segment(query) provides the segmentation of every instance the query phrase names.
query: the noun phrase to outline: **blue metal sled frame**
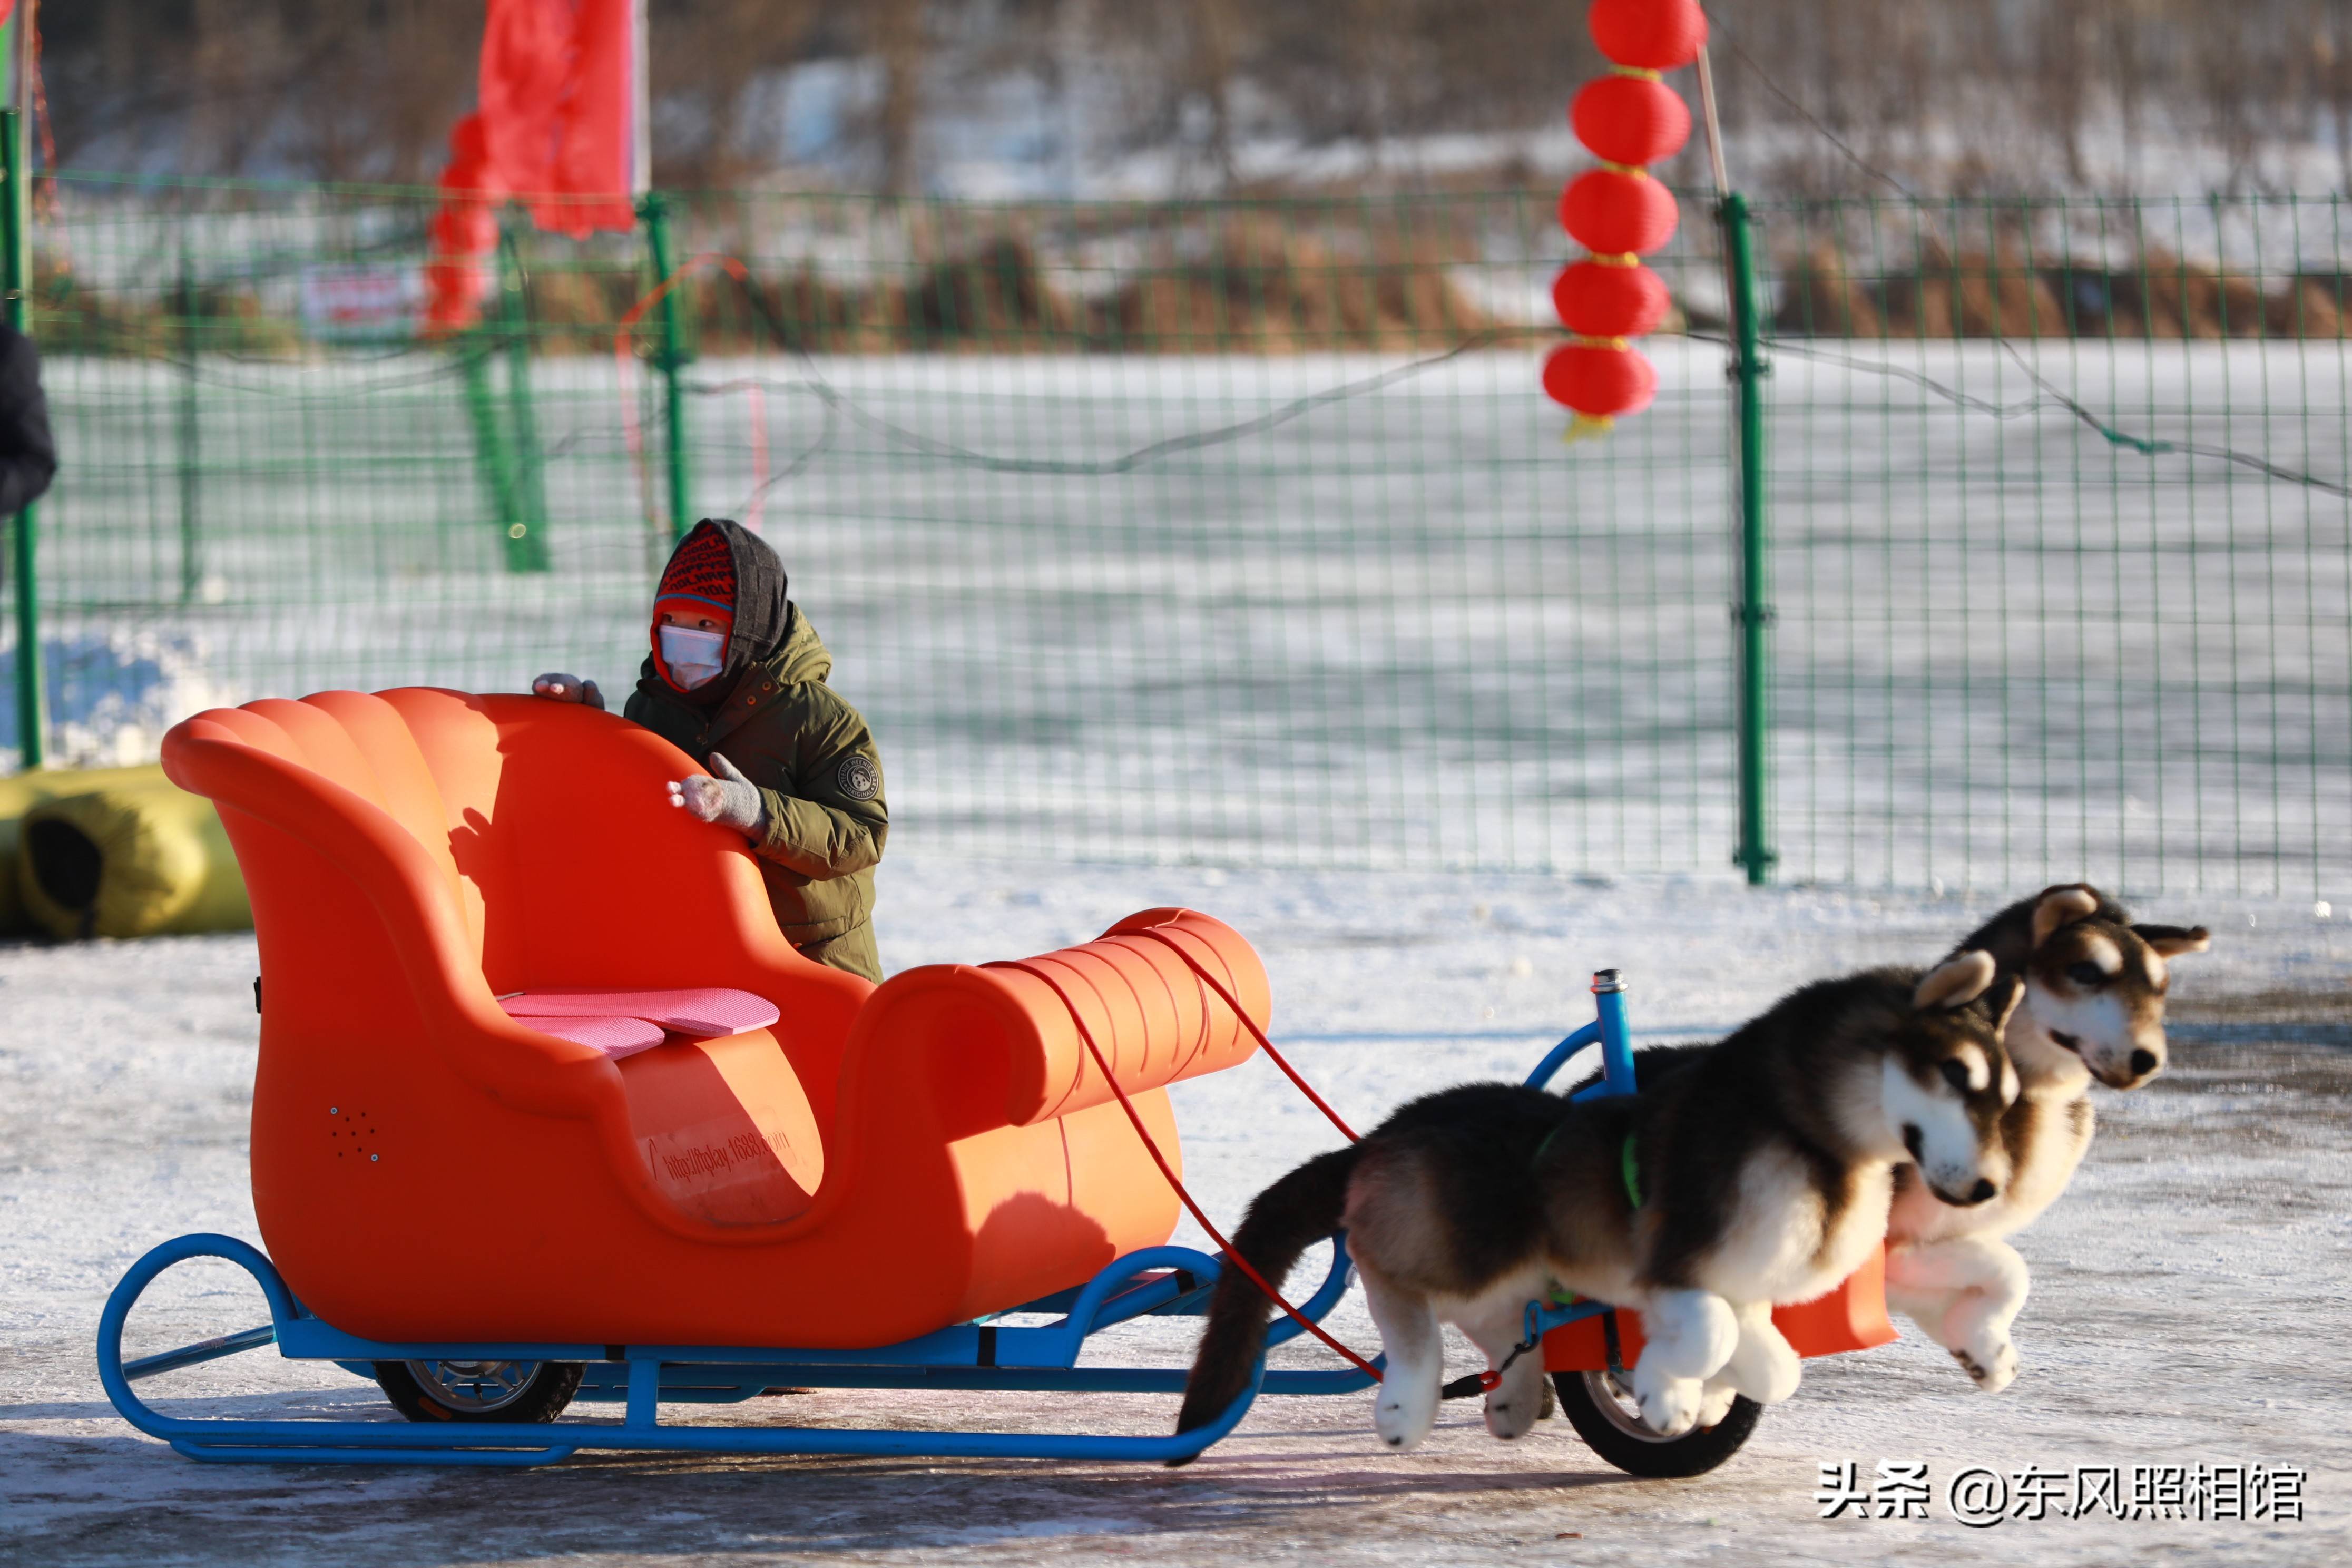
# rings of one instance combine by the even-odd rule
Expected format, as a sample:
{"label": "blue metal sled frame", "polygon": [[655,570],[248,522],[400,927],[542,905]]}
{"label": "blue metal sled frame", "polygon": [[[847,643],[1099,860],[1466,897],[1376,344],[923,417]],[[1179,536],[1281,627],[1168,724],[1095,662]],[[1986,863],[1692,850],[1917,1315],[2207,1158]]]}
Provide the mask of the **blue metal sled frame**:
{"label": "blue metal sled frame", "polygon": [[[987,1320],[949,1327],[895,1345],[851,1351],[557,1343],[413,1344],[373,1342],[347,1334],[305,1310],[266,1255],[233,1237],[197,1233],[161,1244],[137,1261],[111,1292],[100,1320],[97,1350],[101,1384],[123,1419],[190,1458],[213,1461],[523,1467],[556,1463],[582,1448],[790,1455],[875,1455],[1165,1461],[1195,1456],[1234,1430],[1260,1394],[1331,1396],[1370,1388],[1372,1380],[1358,1370],[1267,1372],[1261,1357],[1250,1384],[1212,1425],[1167,1436],[765,1426],[661,1426],[660,1404],[739,1403],[773,1387],[914,1388],[976,1391],[1181,1394],[1189,1373],[1183,1368],[1082,1368],[1075,1364],[1090,1336],[1140,1317],[1201,1315],[1221,1269],[1217,1258],[1174,1245],[1144,1249],[1118,1259],[1085,1284],[995,1316],[1060,1313],[1058,1320],[1036,1327]],[[275,1343],[287,1359],[331,1361],[366,1377],[372,1363],[421,1360],[586,1363],[576,1400],[622,1402],[621,1419],[523,1424],[188,1418],[161,1415],[137,1396],[133,1382]],[[259,1286],[270,1310],[269,1324],[125,1363],[121,1342],[132,1305],[164,1269],[193,1258],[219,1258],[242,1267]],[[1576,1097],[1632,1091],[1632,1060],[1622,992],[1608,971],[1595,982],[1598,1019],[1559,1043],[1527,1081],[1540,1088],[1583,1046],[1601,1045],[1603,1076]],[[1335,1236],[1328,1274],[1299,1310],[1318,1322],[1343,1297],[1353,1274],[1343,1236]],[[1528,1303],[1526,1337],[1610,1310],[1602,1303]],[[1269,1350],[1304,1332],[1286,1317],[1269,1326]]]}

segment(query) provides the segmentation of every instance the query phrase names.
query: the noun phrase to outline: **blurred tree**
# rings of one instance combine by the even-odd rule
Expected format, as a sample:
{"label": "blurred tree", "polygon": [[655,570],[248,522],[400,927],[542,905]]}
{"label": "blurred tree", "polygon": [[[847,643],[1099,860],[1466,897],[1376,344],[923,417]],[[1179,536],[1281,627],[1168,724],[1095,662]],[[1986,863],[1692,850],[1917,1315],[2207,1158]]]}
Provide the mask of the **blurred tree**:
{"label": "blurred tree", "polygon": [[2313,0],[2310,25],[2310,53],[2314,67],[2314,83],[2337,156],[2339,190],[2352,195],[2352,9],[2337,0]]}
{"label": "blurred tree", "polygon": [[850,52],[855,45],[839,27],[825,28],[818,0],[653,0],[648,20],[656,38],[649,58],[649,89],[656,103],[654,176],[658,184],[721,186],[771,167],[773,150],[748,138],[744,117],[751,89],[763,79],[809,58]]}
{"label": "blurred tree", "polygon": [[873,134],[878,152],[880,189],[891,195],[908,195],[913,188],[918,127],[925,99],[925,75],[931,60],[924,0],[863,0],[861,7],[867,52],[878,64],[882,77],[881,90],[873,115]]}
{"label": "blurred tree", "polygon": [[[1046,106],[1068,179],[1083,161],[1140,149],[1168,152],[1188,184],[1228,184],[1251,141],[1358,144],[1390,183],[1423,174],[1383,149],[1443,132],[1530,132],[1557,126],[1568,95],[1598,67],[1574,0],[651,0],[657,178],[673,183],[731,182],[761,174],[786,154],[781,107],[818,62],[844,66],[840,145],[826,149],[835,175],[906,192],[926,182],[927,125],[1024,76]],[[2216,186],[2276,187],[2326,165],[2352,187],[2352,0],[1724,0],[1713,8],[1727,121],[1741,139],[1749,183],[1827,193],[1878,187],[1874,177],[1810,132],[1816,121],[1871,163],[1929,189],[2037,190],[2126,185],[2153,175],[2177,188],[2184,168]],[[44,8],[45,59],[60,159],[107,167],[358,179],[430,180],[442,164],[449,125],[471,104],[485,0],[86,0]]]}
{"label": "blurred tree", "polygon": [[326,179],[426,180],[439,170],[449,126],[470,105],[482,27],[483,0],[372,0],[361,5],[324,6],[290,0],[92,0],[41,11],[44,55],[58,158],[69,165],[94,154],[113,163],[152,163],[160,153],[184,173],[241,173],[259,168]]}

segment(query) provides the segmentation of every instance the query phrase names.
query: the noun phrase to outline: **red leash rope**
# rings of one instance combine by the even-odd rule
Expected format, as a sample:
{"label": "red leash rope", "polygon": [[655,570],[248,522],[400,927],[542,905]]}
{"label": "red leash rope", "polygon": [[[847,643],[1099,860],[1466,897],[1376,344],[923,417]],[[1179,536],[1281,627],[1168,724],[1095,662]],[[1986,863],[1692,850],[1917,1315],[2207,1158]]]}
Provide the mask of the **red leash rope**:
{"label": "red leash rope", "polygon": [[[1185,1207],[1226,1258],[1295,1322],[1378,1383],[1382,1372],[1302,1313],[1237,1252],[1194,1200],[1149,1132],[1126,1091],[1122,1088],[1070,995],[1053,976],[1022,962],[1003,962],[987,966],[1018,970],[1045,984],[1061,1001],[1096,1065],[1163,1176]],[[1223,989],[1213,980],[1182,950],[1169,942],[1192,970],[1223,996],[1263,1044],[1265,1035]],[[1357,1137],[1284,1062],[1284,1069],[1352,1142]]]}
{"label": "red leash rope", "polygon": [[[1360,1142],[1360,1137],[1352,1131],[1276,1048],[1266,1035],[1239,1003],[1194,957],[1171,937],[1157,928],[1125,933],[1150,937],[1176,953],[1200,980],[1217,994],[1255,1037],[1260,1046],[1306,1097],[1314,1103],[1349,1142]],[[1462,1397],[1475,1391],[1491,1393],[1500,1386],[1502,1375],[1521,1355],[1540,1343],[1540,1334],[1517,1343],[1499,1367],[1482,1371],[1445,1385],[1444,1398]],[[1351,1352],[1338,1343],[1313,1324],[1307,1325],[1318,1338],[1377,1379],[1381,1374]],[[1241,1263],[1247,1276],[1265,1289],[1263,1279],[1228,1247],[1226,1252]],[[1275,1300],[1300,1322],[1307,1321],[1277,1295]]]}
{"label": "red leash rope", "polygon": [[1260,1047],[1308,1100],[1312,1102],[1351,1143],[1361,1140],[1337,1113],[1274,1047],[1271,1041],[1234,996],[1173,938],[1156,929],[1146,929],[1123,934],[1143,936],[1158,942],[1174,952],[1200,980],[1216,994],[1252,1034]]}

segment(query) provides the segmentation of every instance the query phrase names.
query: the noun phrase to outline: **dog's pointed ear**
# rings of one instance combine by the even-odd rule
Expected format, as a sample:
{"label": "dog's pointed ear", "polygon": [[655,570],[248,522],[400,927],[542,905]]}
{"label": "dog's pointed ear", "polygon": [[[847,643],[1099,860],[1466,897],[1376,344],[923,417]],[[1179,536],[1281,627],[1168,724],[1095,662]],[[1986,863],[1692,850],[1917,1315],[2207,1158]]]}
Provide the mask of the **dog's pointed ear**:
{"label": "dog's pointed ear", "polygon": [[2168,925],[2140,924],[2129,928],[2158,954],[2168,959],[2185,953],[2207,952],[2210,946],[2210,931],[2202,926],[2186,928]]}
{"label": "dog's pointed ear", "polygon": [[2025,984],[2021,976],[2013,976],[1990,988],[1984,998],[1993,1018],[1995,1037],[2005,1039],[2006,1027],[2025,994]]}
{"label": "dog's pointed ear", "polygon": [[1952,1008],[1966,1005],[1984,993],[1996,974],[1996,963],[1990,954],[1980,950],[1969,950],[1948,960],[1922,977],[1916,987],[1913,999],[1913,1009]]}
{"label": "dog's pointed ear", "polygon": [[2044,892],[2037,901],[2032,913],[2032,945],[2038,948],[2057,930],[2095,914],[2100,906],[2095,893],[2083,885],[2053,888]]}

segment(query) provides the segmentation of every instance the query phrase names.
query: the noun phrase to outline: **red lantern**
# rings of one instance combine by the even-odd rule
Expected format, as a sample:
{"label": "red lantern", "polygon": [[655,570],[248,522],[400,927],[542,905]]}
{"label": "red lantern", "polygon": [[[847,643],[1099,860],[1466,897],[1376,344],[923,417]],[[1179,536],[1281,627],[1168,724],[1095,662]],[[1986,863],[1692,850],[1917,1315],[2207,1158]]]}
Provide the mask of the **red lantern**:
{"label": "red lantern", "polygon": [[1661,248],[1674,234],[1679,217],[1674,196],[1661,183],[1643,173],[1596,168],[1580,175],[1568,185],[1559,205],[1561,226],[1577,241],[1595,252],[1603,254],[1646,253]]}
{"label": "red lantern", "polygon": [[1616,65],[1651,70],[1672,70],[1693,63],[1707,37],[1707,22],[1697,0],[1594,0],[1588,13],[1589,27],[1601,54]]}
{"label": "red lantern", "polygon": [[1669,292],[1662,279],[1646,266],[1613,264],[1589,259],[1566,267],[1556,279],[1552,292],[1558,317],[1570,331],[1585,336],[1601,338],[1631,338],[1651,333],[1662,323],[1670,307]]}
{"label": "red lantern", "polygon": [[1620,164],[1643,165],[1673,156],[1686,142],[1691,128],[1691,114],[1681,96],[1659,81],[1647,77],[1611,76],[1595,79],[1579,92],[1570,109],[1571,124],[1580,142],[1599,158]]}
{"label": "red lantern", "polygon": [[1656,390],[1656,370],[1643,355],[1629,348],[1573,342],[1553,350],[1541,373],[1544,390],[1552,399],[1588,418],[1599,420],[1641,412],[1652,403]]}

